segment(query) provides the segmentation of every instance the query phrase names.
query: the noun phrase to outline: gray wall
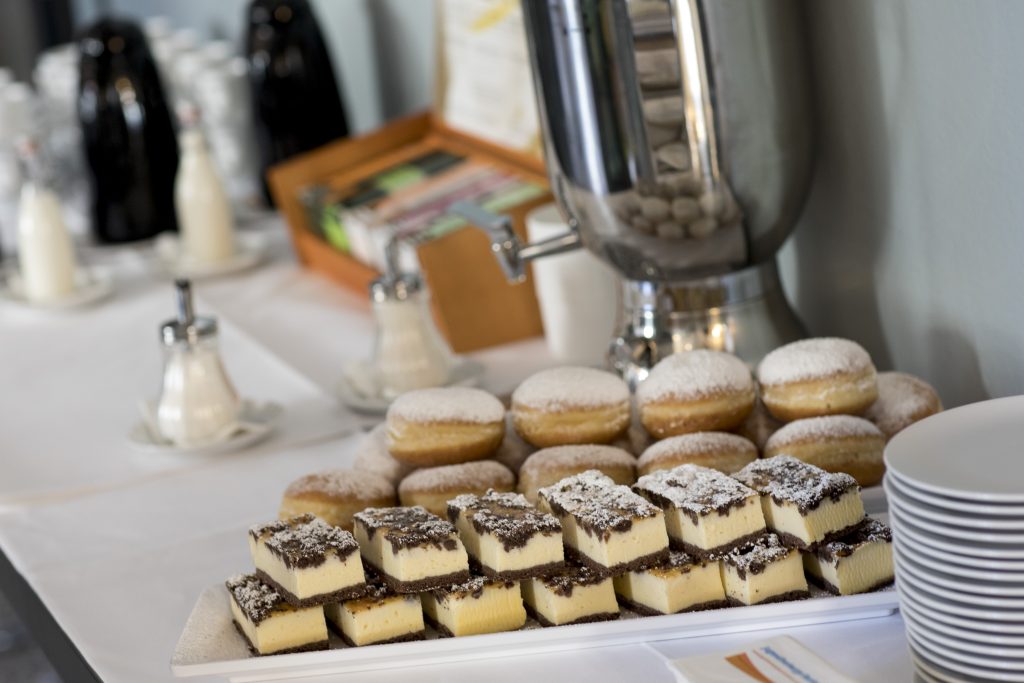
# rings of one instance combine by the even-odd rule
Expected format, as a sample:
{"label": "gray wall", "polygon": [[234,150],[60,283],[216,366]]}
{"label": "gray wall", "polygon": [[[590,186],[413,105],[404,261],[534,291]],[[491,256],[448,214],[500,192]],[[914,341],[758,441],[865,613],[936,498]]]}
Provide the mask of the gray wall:
{"label": "gray wall", "polygon": [[[991,396],[1024,393],[1024,323],[1020,317],[1024,274],[1024,46],[1024,3],[1020,0],[812,0],[807,3],[814,65],[819,139],[816,177],[805,215],[782,256],[786,285],[813,334],[839,334],[864,342],[882,368],[896,367],[924,376],[937,385],[948,406]],[[318,0],[315,4],[339,67],[355,126],[364,131],[388,117],[425,107],[432,97],[432,0]],[[106,0],[117,10],[137,15],[166,14],[176,21],[230,36],[238,35],[245,0]],[[78,8],[88,13],[100,0],[77,0]]]}

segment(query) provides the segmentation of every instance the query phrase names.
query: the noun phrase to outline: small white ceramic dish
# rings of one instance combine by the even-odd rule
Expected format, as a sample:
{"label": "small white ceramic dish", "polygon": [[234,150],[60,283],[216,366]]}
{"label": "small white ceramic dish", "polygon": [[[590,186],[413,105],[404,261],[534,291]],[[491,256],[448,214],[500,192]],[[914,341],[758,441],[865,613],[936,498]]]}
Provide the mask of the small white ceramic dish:
{"label": "small white ceramic dish", "polygon": [[209,279],[237,273],[250,269],[262,263],[266,256],[268,244],[267,236],[261,233],[236,232],[236,252],[230,259],[214,263],[199,262],[189,258],[183,251],[180,238],[176,233],[162,233],[155,239],[154,250],[160,267],[168,274],[176,278],[188,278],[194,280]]}
{"label": "small white ceramic dish", "polygon": [[211,456],[236,452],[253,445],[267,438],[272,433],[284,409],[278,404],[271,402],[257,402],[243,399],[241,403],[238,423],[218,438],[203,444],[180,446],[173,443],[160,434],[155,417],[156,412],[154,403],[145,400],[140,406],[141,418],[132,428],[128,436],[133,445],[141,450],[154,453],[195,456]]}
{"label": "small white ceramic dish", "polygon": [[[337,385],[337,396],[346,406],[360,413],[372,415],[385,415],[392,400],[381,395],[380,389],[369,362],[365,360],[359,360],[347,364],[343,369],[343,375]],[[445,386],[476,386],[486,370],[482,364],[474,360],[456,356],[449,380]]]}
{"label": "small white ceramic dish", "polygon": [[0,298],[31,308],[52,311],[70,311],[84,308],[97,303],[111,296],[114,291],[113,279],[108,271],[101,269],[80,268],[75,273],[76,290],[70,294],[55,300],[35,302],[27,299],[20,275],[16,272],[8,274],[6,283],[0,285]]}

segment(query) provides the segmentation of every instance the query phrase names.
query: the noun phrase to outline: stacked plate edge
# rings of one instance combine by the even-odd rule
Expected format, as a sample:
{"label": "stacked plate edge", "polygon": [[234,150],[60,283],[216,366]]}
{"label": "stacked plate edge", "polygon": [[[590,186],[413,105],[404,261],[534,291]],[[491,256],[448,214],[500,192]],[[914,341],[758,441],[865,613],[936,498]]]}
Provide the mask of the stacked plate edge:
{"label": "stacked plate edge", "polygon": [[1024,683],[1024,395],[982,402],[948,410],[909,427],[890,441],[885,452],[887,471],[884,483],[892,526],[897,589],[912,656],[921,680],[947,682],[1001,681]]}

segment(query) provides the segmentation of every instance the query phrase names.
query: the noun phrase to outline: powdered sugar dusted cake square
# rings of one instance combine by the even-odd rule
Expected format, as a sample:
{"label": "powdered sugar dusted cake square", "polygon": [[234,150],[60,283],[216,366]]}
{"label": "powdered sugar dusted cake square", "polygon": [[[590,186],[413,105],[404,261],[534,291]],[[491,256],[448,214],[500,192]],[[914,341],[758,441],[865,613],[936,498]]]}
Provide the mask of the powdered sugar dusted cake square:
{"label": "powdered sugar dusted cake square", "polygon": [[732,476],[745,485],[760,493],[764,516],[768,526],[785,544],[802,549],[812,549],[824,542],[843,536],[861,522],[865,514],[857,481],[849,474],[831,473],[790,456],[780,455],[751,463]]}
{"label": "powdered sugar dusted cake square", "polygon": [[358,545],[350,532],[329,525],[309,513],[288,519],[255,526],[249,530],[249,545],[257,576],[273,587],[293,606],[308,606],[340,601],[359,596],[365,587],[365,579]]}
{"label": "powdered sugar dusted cake square", "polygon": [[397,594],[391,591],[379,577],[375,577],[367,586],[365,594],[361,597],[340,603],[325,605],[325,612],[328,622],[340,635],[344,642],[350,646],[359,646],[424,639],[424,622],[420,596],[413,594]]}
{"label": "powdered sugar dusted cake square", "polygon": [[522,582],[523,595],[529,612],[544,626],[552,626],[618,619],[619,615],[612,578],[606,574],[583,567],[570,565],[551,575],[531,578]]}
{"label": "powdered sugar dusted cake square", "polygon": [[673,545],[693,555],[703,558],[721,554],[764,533],[766,529],[759,494],[736,480],[716,470],[691,464],[685,464],[672,469],[657,471],[641,477],[634,486],[634,490],[664,510],[668,534]]}
{"label": "powdered sugar dusted cake square", "polygon": [[643,615],[669,614],[722,607],[727,606],[719,560],[702,560],[684,552],[672,551],[666,561],[656,565],[636,569],[614,578],[614,586],[620,602],[629,609]]}
{"label": "powdered sugar dusted cake square", "polygon": [[452,584],[469,579],[468,555],[452,524],[428,512],[421,506],[409,507],[369,508],[353,516],[354,534],[363,554],[364,561],[384,579],[390,589],[398,593],[414,593]]}
{"label": "powdered sugar dusted cake square", "polygon": [[539,490],[541,505],[557,517],[562,525],[566,557],[600,572],[611,574],[618,574],[645,563],[657,562],[668,556],[668,538],[662,511],[624,485],[617,485],[607,476],[594,469],[562,480],[555,485]]}
{"label": "powdered sugar dusted cake square", "polygon": [[484,577],[472,577],[466,581],[432,590],[423,594],[423,607],[426,618],[443,636],[462,636],[516,630],[525,625],[526,615],[518,582]]}
{"label": "powdered sugar dusted cake square", "polygon": [[539,575],[557,569],[563,565],[562,526],[556,518],[535,508],[521,494],[489,490],[485,495],[463,494],[448,502],[448,518],[456,527],[471,559],[484,575],[506,579],[516,579]]}
{"label": "powdered sugar dusted cake square", "polygon": [[815,551],[804,554],[804,566],[808,576],[831,593],[839,595],[847,595],[872,591],[891,584],[895,578],[892,553],[892,533],[888,526],[874,519],[867,518],[852,531],[839,539],[821,545]]}
{"label": "powdered sugar dusted cake square", "polygon": [[235,626],[245,639],[251,652],[258,655],[265,655],[328,649],[329,644],[326,624],[322,607],[295,607],[287,603],[281,594],[254,574],[233,576],[226,582],[233,621]]}
{"label": "powdered sugar dusted cake square", "polygon": [[769,533],[736,548],[722,558],[722,578],[726,596],[730,603],[737,605],[748,605],[800,599],[810,596],[799,551],[784,545],[775,534]]}

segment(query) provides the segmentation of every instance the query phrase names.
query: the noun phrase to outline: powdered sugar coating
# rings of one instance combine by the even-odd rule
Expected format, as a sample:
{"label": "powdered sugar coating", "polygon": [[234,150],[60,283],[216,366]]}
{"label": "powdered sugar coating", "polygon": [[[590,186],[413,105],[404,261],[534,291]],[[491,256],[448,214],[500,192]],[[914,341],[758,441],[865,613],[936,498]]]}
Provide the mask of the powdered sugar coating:
{"label": "powdered sugar coating", "polygon": [[942,410],[941,400],[933,387],[923,380],[907,373],[897,372],[882,372],[877,375],[878,399],[865,412],[864,417],[873,423],[889,438],[913,423]]}
{"label": "powdered sugar coating", "polygon": [[387,412],[387,422],[397,419],[417,423],[462,423],[485,424],[498,423],[504,420],[505,408],[497,398],[483,390],[466,387],[439,387],[411,391],[403,394],[393,401]]}
{"label": "powdered sugar coating", "polygon": [[739,505],[752,497],[758,496],[757,492],[742,484],[738,481],[716,470],[691,464],[685,464],[670,470],[662,470],[640,477],[634,487],[641,495],[664,507],[668,506],[685,511],[693,516],[701,516],[716,512],[721,512],[733,506]]}
{"label": "powdered sugar coating", "polygon": [[523,407],[548,412],[558,412],[579,409],[612,407],[628,404],[630,397],[629,388],[623,380],[610,372],[579,366],[566,366],[544,370],[534,374],[521,383],[512,394],[512,407]]}
{"label": "powdered sugar coating", "polygon": [[755,574],[761,573],[768,565],[788,557],[793,550],[783,545],[778,536],[772,533],[767,533],[752,541],[737,547],[723,557],[722,559],[725,564],[735,568],[742,578],[746,573]]}
{"label": "powdered sugar coating", "polygon": [[587,444],[558,446],[542,449],[529,456],[520,469],[520,477],[528,473],[541,473],[549,471],[595,469],[600,470],[604,468],[634,468],[636,460],[630,453],[621,448],[608,445]]}
{"label": "powdered sugar coating", "polygon": [[787,344],[772,351],[763,358],[757,369],[758,380],[761,384],[772,386],[796,382],[826,379],[845,374],[859,374],[870,370],[874,375],[874,367],[867,351],[857,343],[847,339],[825,337],[801,340]]}
{"label": "powdered sugar coating", "polygon": [[415,492],[429,493],[440,492],[484,491],[489,488],[509,489],[515,485],[515,475],[505,466],[497,462],[486,460],[459,464],[418,469],[404,479],[399,486],[399,493],[404,494]]}
{"label": "powdered sugar coating", "polygon": [[696,400],[738,393],[753,395],[754,387],[750,371],[740,358],[728,353],[703,349],[675,353],[663,359],[652,368],[649,375],[639,386],[636,393],[638,404],[659,402]]}
{"label": "powdered sugar coating", "polygon": [[888,526],[881,522],[872,518],[866,517],[853,531],[841,538],[823,545],[817,549],[816,554],[819,558],[837,563],[840,558],[850,556],[859,548],[870,543],[877,543],[892,544],[892,531]]}
{"label": "powdered sugar coating", "polygon": [[831,473],[788,455],[779,455],[751,463],[732,476],[743,484],[765,495],[769,495],[778,502],[788,502],[796,506],[802,511],[816,508],[827,497],[837,499],[851,490],[860,491],[856,479],[846,473]]}
{"label": "powdered sugar coating", "polygon": [[799,419],[785,425],[775,432],[766,442],[766,451],[777,451],[796,444],[829,442],[837,439],[858,438],[884,438],[882,432],[871,422],[863,418],[847,415],[831,415],[827,416]]}
{"label": "powdered sugar coating", "polygon": [[284,604],[284,598],[273,588],[265,583],[254,574],[239,574],[229,578],[225,584],[228,590],[244,615],[255,624],[259,624],[278,608]]}
{"label": "powdered sugar coating", "polygon": [[571,515],[582,530],[607,538],[612,532],[629,530],[634,520],[661,515],[661,510],[626,486],[616,485],[612,479],[596,470],[590,470],[564,479],[552,486],[540,489],[540,495],[558,516]]}
{"label": "powdered sugar coating", "polygon": [[351,533],[330,525],[311,514],[304,514],[287,519],[250,527],[249,534],[255,540],[263,540],[266,547],[284,563],[286,567],[302,567],[320,565],[330,553],[342,559],[347,557],[358,550],[358,545]]}
{"label": "powdered sugar coating", "polygon": [[314,498],[329,501],[346,502],[353,501],[375,501],[383,499],[394,499],[395,489],[391,482],[380,475],[373,472],[358,470],[337,469],[306,475],[291,483],[285,491],[285,498]]}
{"label": "powdered sugar coating", "polygon": [[381,423],[367,433],[358,445],[353,463],[353,470],[370,472],[383,477],[389,481],[393,486],[397,486],[399,482],[416,468],[391,456],[387,449],[387,428],[385,423]]}
{"label": "powdered sugar coating", "polygon": [[463,494],[448,502],[448,517],[454,523],[459,515],[464,513],[477,532],[493,535],[501,542],[507,551],[516,548],[524,547],[530,539],[539,534],[550,535],[560,535],[562,530],[560,522],[552,516],[535,509],[523,495],[515,493],[489,490],[483,495]]}
{"label": "powdered sugar coating", "polygon": [[695,432],[668,438],[656,442],[645,450],[638,461],[638,466],[643,467],[664,459],[672,459],[682,456],[699,456],[706,457],[726,453],[743,453],[753,458],[757,457],[757,448],[748,440],[740,436],[725,432]]}

